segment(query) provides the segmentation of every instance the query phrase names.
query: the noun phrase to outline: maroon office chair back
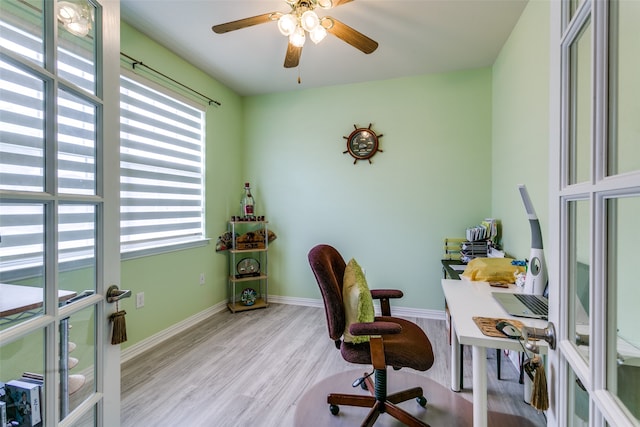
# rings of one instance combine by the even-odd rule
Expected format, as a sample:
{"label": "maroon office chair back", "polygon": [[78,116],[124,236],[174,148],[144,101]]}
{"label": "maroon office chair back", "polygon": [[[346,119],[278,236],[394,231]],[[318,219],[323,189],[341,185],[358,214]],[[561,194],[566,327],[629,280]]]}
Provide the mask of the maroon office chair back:
{"label": "maroon office chair back", "polygon": [[336,341],[340,340],[344,332],[346,321],[342,295],[343,278],[346,265],[345,261],[337,250],[330,245],[320,244],[311,249],[308,255],[308,259],[312,270],[315,276],[323,297],[328,328],[330,338]]}

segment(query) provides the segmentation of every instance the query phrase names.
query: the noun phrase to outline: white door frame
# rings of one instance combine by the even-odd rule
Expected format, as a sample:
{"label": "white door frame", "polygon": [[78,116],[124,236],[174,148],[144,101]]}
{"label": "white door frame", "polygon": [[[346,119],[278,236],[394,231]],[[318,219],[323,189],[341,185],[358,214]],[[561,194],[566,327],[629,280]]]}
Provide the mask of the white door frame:
{"label": "white door frame", "polygon": [[[606,196],[615,196],[640,185],[640,180],[637,172],[606,177],[608,93],[609,0],[582,0],[574,14],[574,21],[580,25],[569,26],[569,0],[551,1],[550,24],[551,30],[550,61],[549,222],[549,234],[554,237],[548,249],[550,290],[550,319],[556,326],[558,341],[557,350],[549,353],[550,407],[547,416],[549,426],[573,425],[573,403],[575,383],[572,372],[580,379],[589,396],[589,426],[638,426],[637,422],[629,418],[608,389],[607,380],[607,360],[615,356],[615,331],[611,330],[616,313],[610,311],[612,305],[607,303],[609,296],[607,277],[607,239]],[[585,19],[590,19],[591,39],[591,119],[590,179],[574,184],[568,183],[569,153],[567,137],[569,122],[569,58],[562,46],[569,46]],[[578,353],[572,329],[570,311],[572,294],[568,282],[569,252],[567,200],[585,200],[589,205],[590,227],[590,269],[589,278],[590,288],[589,363]]]}
{"label": "white door frame", "polygon": [[[102,138],[103,143],[102,162],[104,185],[102,189],[104,198],[103,221],[103,252],[99,252],[98,261],[103,297],[110,285],[120,285],[120,154],[120,90],[120,0],[99,0],[102,6],[103,32],[102,66],[103,70],[102,92],[105,107],[103,117],[104,122]],[[110,345],[110,326],[107,317],[116,310],[115,304],[106,303],[106,297],[103,301],[102,329],[103,335],[101,342],[104,347],[98,356],[97,365],[102,367],[101,375],[96,377],[98,391],[102,393],[103,399],[98,416],[100,426],[116,427],[120,425],[120,345]]]}
{"label": "white door frame", "polygon": [[[24,69],[33,68],[34,72],[44,82],[42,113],[44,128],[34,130],[43,133],[46,182],[45,190],[32,192],[3,190],[1,196],[14,203],[35,203],[43,206],[44,260],[46,264],[43,293],[45,313],[0,331],[1,345],[11,345],[40,332],[44,339],[42,344],[38,344],[44,353],[43,367],[44,385],[42,412],[44,426],[95,426],[116,427],[120,425],[120,345],[111,345],[111,332],[108,317],[117,307],[106,301],[105,294],[110,285],[120,283],[119,200],[119,139],[120,9],[119,0],[88,0],[95,9],[95,47],[94,51],[96,86],[95,95],[78,90],[95,110],[96,126],[95,178],[96,188],[95,194],[59,194],[55,187],[58,178],[56,137],[58,122],[57,98],[61,80],[57,75],[58,32],[62,30],[56,19],[55,1],[45,0],[43,10],[34,10],[34,16],[42,22],[44,30],[37,41],[43,45],[44,60],[31,62],[9,49],[8,56],[13,55]],[[58,292],[60,287],[58,263],[59,237],[58,216],[59,206],[72,203],[95,206],[95,293],[68,305],[59,306]],[[64,390],[60,358],[66,355],[68,347],[63,339],[67,331],[66,325],[68,318],[83,311],[91,312],[90,333],[95,360],[87,362],[92,370],[95,389],[87,389],[87,397],[68,414]],[[18,355],[16,363],[22,363]]]}

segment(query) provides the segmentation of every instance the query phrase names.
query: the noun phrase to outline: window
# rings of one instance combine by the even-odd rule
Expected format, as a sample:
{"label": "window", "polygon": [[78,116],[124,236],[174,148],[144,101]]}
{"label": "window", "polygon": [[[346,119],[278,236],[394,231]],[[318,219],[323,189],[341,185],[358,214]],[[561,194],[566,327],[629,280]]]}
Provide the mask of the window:
{"label": "window", "polygon": [[0,60],[0,189],[2,196],[0,207],[0,280],[4,282],[19,279],[43,277],[45,245],[52,235],[45,232],[46,225],[54,215],[58,226],[58,250],[57,257],[62,269],[80,261],[84,267],[94,262],[95,229],[87,225],[94,220],[96,208],[96,172],[97,126],[101,101],[95,96],[95,37],[70,37],[61,33],[57,41],[57,70],[60,80],[48,70],[54,68],[45,63],[42,30],[42,13],[37,3],[3,2],[0,24],[0,45],[2,49]]}
{"label": "window", "polygon": [[[41,274],[45,242],[42,235],[43,205],[17,203],[8,196],[12,193],[62,194],[92,197],[97,194],[95,160],[98,110],[100,106],[94,103],[95,88],[93,48],[62,39],[58,47],[58,69],[64,79],[54,84],[47,74],[11,58],[16,55],[42,64],[42,43],[31,35],[42,25],[8,22],[4,17],[0,22],[0,45],[7,54],[0,55],[0,190],[4,195],[0,207],[0,275],[3,280],[31,277]],[[147,253],[204,241],[204,190],[203,185],[204,111],[127,77],[121,77],[121,253]],[[69,269],[90,261],[87,249],[95,246],[95,230],[87,230],[87,221],[96,213],[91,205],[68,205],[59,209],[60,269]],[[57,172],[55,188],[47,188],[45,178],[54,161]],[[44,117],[55,110],[57,126],[47,125]]]}
{"label": "window", "polygon": [[203,155],[204,127],[204,112],[199,109],[126,76],[121,76],[121,252],[155,251],[165,246],[200,241],[204,238]]}

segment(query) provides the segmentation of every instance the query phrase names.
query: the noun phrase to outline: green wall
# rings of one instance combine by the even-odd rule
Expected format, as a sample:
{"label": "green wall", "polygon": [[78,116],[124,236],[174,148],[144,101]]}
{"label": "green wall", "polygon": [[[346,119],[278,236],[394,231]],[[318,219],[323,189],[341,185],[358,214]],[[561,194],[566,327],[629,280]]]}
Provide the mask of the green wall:
{"label": "green wall", "polygon": [[494,64],[492,71],[493,86],[492,159],[492,215],[502,220],[502,239],[506,252],[518,258],[528,258],[531,243],[530,230],[526,213],[516,184],[525,184],[527,188],[541,225],[545,246],[549,241],[547,222],[548,213],[549,101],[549,15],[550,3],[546,1],[530,1]]}
{"label": "green wall", "polygon": [[[353,256],[366,271],[370,287],[394,286],[403,288],[406,297],[401,304],[406,307],[437,310],[444,309],[440,284],[443,237],[464,236],[465,227],[477,224],[491,213],[491,70],[486,68],[444,74],[430,75],[251,97],[245,100],[246,174],[257,198],[257,212],[266,214],[278,238],[270,248],[270,294],[291,297],[320,299],[320,295],[307,261],[307,253],[317,243],[327,243],[335,246],[347,260]],[[381,153],[375,155],[371,164],[360,160],[356,165],[346,151],[346,139],[356,125],[366,127],[370,124],[380,138]]]}
{"label": "green wall", "polygon": [[[402,307],[443,310],[440,261],[444,237],[462,236],[465,228],[491,216],[502,220],[505,249],[518,257],[528,256],[529,228],[515,184],[526,182],[544,229],[547,214],[548,2],[530,2],[493,68],[471,70],[242,98],[123,22],[121,33],[122,51],[222,102],[222,107],[207,107],[207,235],[214,240],[206,247],[127,261],[122,263],[122,288],[145,293],[145,307],[136,311],[133,298],[125,302],[130,346],[225,299],[226,256],[214,253],[215,238],[226,229],[226,219],[237,211],[243,181],[251,181],[258,213],[266,216],[278,237],[269,250],[269,294],[294,299],[317,299],[321,298],[306,259],[310,247],[321,242],[335,245],[347,259],[354,256],[364,268],[371,287],[394,286],[406,291]],[[379,153],[372,158],[373,163],[357,162],[345,153],[345,138],[355,126],[369,126],[381,136]],[[205,272],[206,285],[198,286],[199,273]]]}
{"label": "green wall", "polygon": [[[133,298],[123,301],[122,306],[127,312],[128,342],[122,345],[126,348],[224,300],[226,296],[226,256],[215,253],[216,237],[226,230],[226,221],[231,214],[235,214],[243,165],[242,139],[243,135],[242,98],[201,71],[190,65],[174,53],[159,45],[123,22],[121,28],[121,51],[168,75],[192,87],[196,90],[220,102],[222,106],[208,106],[206,112],[206,234],[211,240],[210,245],[165,254],[123,261],[121,288],[133,290]],[[139,292],[145,292],[145,306],[140,309],[135,309],[135,295]],[[200,272],[205,274],[205,285],[199,285]]]}

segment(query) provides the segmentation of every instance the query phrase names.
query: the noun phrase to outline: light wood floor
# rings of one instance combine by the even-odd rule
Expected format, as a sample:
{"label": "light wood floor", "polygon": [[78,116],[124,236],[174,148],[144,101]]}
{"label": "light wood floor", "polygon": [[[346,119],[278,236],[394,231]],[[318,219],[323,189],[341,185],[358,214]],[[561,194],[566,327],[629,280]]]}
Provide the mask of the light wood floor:
{"label": "light wood floor", "polygon": [[[221,312],[198,324],[180,336],[165,342],[124,364],[122,368],[122,426],[259,426],[292,427],[297,400],[308,388],[328,376],[362,366],[364,372],[369,367],[345,363],[327,335],[324,310],[320,308],[275,304],[271,304],[269,308],[236,313]],[[523,386],[518,383],[518,373],[506,358],[502,357],[502,380],[496,379],[495,352],[488,351],[488,410],[524,416],[542,426],[547,425],[544,416],[523,402]],[[431,340],[436,358],[435,366],[422,374],[449,388],[450,384],[449,358],[450,350],[444,321],[408,318],[421,326]],[[459,394],[471,402],[471,370],[470,351],[465,349],[464,388]]]}

